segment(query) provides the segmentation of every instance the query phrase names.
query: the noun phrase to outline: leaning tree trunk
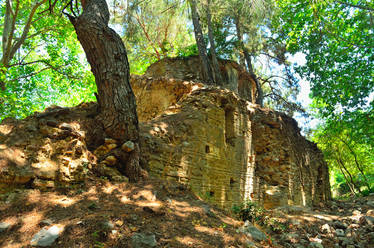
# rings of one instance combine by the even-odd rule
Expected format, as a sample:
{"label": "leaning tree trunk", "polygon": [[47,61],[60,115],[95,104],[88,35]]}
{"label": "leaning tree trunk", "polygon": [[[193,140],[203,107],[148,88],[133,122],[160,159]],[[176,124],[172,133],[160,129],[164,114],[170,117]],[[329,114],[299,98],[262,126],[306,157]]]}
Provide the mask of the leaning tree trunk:
{"label": "leaning tree trunk", "polygon": [[199,20],[199,16],[197,12],[197,6],[195,0],[188,0],[190,4],[191,8],[191,12],[194,29],[195,37],[199,53],[199,55],[202,65],[204,80],[209,84],[213,84],[213,78],[211,69],[206,50],[206,45],[204,41],[203,35]]}
{"label": "leaning tree trunk", "polygon": [[210,49],[212,60],[213,73],[214,77],[214,81],[216,85],[223,85],[224,82],[223,81],[216,53],[216,51],[213,32],[212,27],[211,19],[210,6],[210,0],[208,0],[207,5],[206,12],[207,16],[208,32],[208,36],[210,44]]}
{"label": "leaning tree trunk", "polygon": [[136,109],[135,97],[129,82],[129,65],[125,48],[122,39],[115,31],[108,27],[109,17],[109,12],[107,4],[105,0],[81,0],[83,8],[82,14],[77,18],[69,16],[70,20],[76,31],[79,40],[84,50],[92,71],[94,75],[98,91],[98,103],[100,108],[100,112],[98,118],[102,125],[106,135],[122,143],[126,141],[133,141],[134,147],[126,161],[121,161],[123,165],[125,173],[131,181],[138,181],[140,173],[139,158],[140,154],[139,149],[139,131],[137,114]]}
{"label": "leaning tree trunk", "polygon": [[243,39],[243,35],[241,31],[240,24],[238,16],[235,20],[236,30],[237,32],[237,36],[239,43],[240,48],[242,49],[243,55],[241,55],[241,62],[244,58],[248,66],[247,67],[248,71],[252,79],[255,83],[257,90],[257,95],[255,101],[255,103],[259,104],[262,108],[263,104],[263,91],[261,86],[254,71],[250,55],[244,44]]}
{"label": "leaning tree trunk", "polygon": [[257,90],[256,103],[257,104],[259,104],[262,108],[263,106],[263,92],[262,87],[254,71],[252,63],[251,58],[248,51],[244,46],[243,48],[244,56],[248,66],[248,70],[252,79],[253,79],[256,85]]}

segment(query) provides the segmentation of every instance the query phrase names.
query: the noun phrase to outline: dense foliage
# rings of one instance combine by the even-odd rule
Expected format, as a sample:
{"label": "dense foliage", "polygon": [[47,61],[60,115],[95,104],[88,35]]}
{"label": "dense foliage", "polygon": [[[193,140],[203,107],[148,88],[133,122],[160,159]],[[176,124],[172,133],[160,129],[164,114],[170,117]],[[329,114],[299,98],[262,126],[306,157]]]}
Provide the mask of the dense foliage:
{"label": "dense foliage", "polygon": [[298,73],[310,82],[314,108],[316,117],[324,120],[314,135],[314,140],[319,143],[330,165],[331,171],[335,185],[348,184],[353,192],[360,192],[363,185],[367,191],[373,186],[374,160],[373,154],[374,142],[374,79],[374,26],[373,22],[374,4],[370,1],[349,0],[343,1],[332,0],[324,1],[312,1],[278,0],[277,4],[282,10],[275,24],[280,26],[282,31],[279,35],[279,39],[286,40],[288,53],[303,52],[306,56],[306,64],[297,68]]}
{"label": "dense foliage", "polygon": [[149,65],[156,61],[166,57],[185,56],[196,54],[191,26],[189,26],[189,19],[187,11],[188,7],[185,1],[145,0],[147,1],[120,1],[112,0],[110,5],[113,16],[112,21],[113,26],[119,29],[123,35],[128,54],[131,67],[131,72],[137,74],[143,74]]}
{"label": "dense foliage", "polygon": [[7,116],[24,117],[37,110],[41,110],[52,104],[71,106],[75,105],[83,101],[94,100],[94,80],[88,69],[80,47],[77,42],[74,30],[66,18],[59,13],[49,11],[45,0],[41,1],[23,0],[0,0],[0,22],[4,24],[0,30],[2,36],[1,45],[0,78],[1,82],[0,97],[0,104],[1,120]]}

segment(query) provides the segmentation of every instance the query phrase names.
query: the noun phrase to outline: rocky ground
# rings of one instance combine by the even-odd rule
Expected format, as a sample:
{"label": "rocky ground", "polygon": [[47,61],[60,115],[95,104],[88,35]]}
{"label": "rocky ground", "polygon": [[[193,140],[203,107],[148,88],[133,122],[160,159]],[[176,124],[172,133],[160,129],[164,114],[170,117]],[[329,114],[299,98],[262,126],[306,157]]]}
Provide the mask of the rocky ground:
{"label": "rocky ground", "polygon": [[265,213],[277,219],[276,225],[266,227],[248,222],[244,223],[235,218],[234,214],[222,211],[201,200],[181,184],[170,184],[155,179],[136,184],[123,183],[113,183],[106,179],[90,176],[82,183],[43,191],[36,189],[14,189],[0,194],[0,246],[9,248],[38,246],[45,247],[197,247],[324,247],[371,248],[374,243],[374,196],[346,201],[333,201],[329,207],[311,210],[299,207],[285,207]]}
{"label": "rocky ground", "polygon": [[272,238],[276,241],[283,247],[293,247],[297,248],[310,247],[315,247],[336,248],[340,247],[351,248],[369,248],[374,247],[374,194],[368,197],[349,199],[342,201],[333,201],[327,206],[311,210],[295,207],[289,207],[283,208],[283,213],[285,213],[282,217],[287,219],[289,223],[287,230],[280,234],[273,235]]}
{"label": "rocky ground", "polygon": [[[156,180],[149,180],[140,184],[120,183],[114,184],[104,178],[89,177],[84,183],[67,187],[62,187],[47,191],[42,191],[35,189],[19,189],[1,194],[0,209],[0,247],[30,247],[34,246],[63,247],[179,247],[245,247],[245,236],[236,232],[241,223],[223,212],[200,200],[187,189],[181,185],[172,185]],[[40,235],[41,229],[44,233]]]}

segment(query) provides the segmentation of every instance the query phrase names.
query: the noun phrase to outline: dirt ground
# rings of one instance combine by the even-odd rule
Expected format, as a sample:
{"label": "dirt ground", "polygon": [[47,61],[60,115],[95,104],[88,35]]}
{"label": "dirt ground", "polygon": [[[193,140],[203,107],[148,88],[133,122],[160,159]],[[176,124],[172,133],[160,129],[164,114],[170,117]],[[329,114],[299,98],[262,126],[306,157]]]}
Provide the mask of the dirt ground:
{"label": "dirt ground", "polygon": [[42,191],[35,189],[18,189],[0,195],[0,222],[6,222],[11,224],[10,228],[0,234],[0,247],[16,248],[21,247],[30,247],[30,240],[43,226],[57,224],[64,227],[64,231],[52,247],[96,247],[131,247],[131,236],[136,233],[154,233],[159,247],[245,247],[246,238],[242,234],[238,234],[236,230],[242,223],[232,218],[225,213],[200,200],[183,186],[167,184],[159,180],[151,180],[137,184],[124,183],[114,184],[105,179],[91,177],[82,184],[59,188],[52,191]]}
{"label": "dirt ground", "polygon": [[[279,248],[287,247],[362,248],[374,247],[374,229],[373,222],[374,206],[374,196],[330,202],[328,206],[312,209],[297,207],[285,207],[278,220],[283,221],[283,231],[269,232],[264,228],[256,226],[268,235],[268,240],[257,243],[238,231],[244,225],[232,213],[221,210],[208,203],[201,200],[184,186],[177,183],[170,183],[157,179],[150,179],[136,184],[126,183],[114,183],[105,178],[90,175],[84,183],[42,191],[38,189],[12,189],[0,187],[0,223],[7,223],[11,226],[4,231],[0,231],[0,247],[15,248],[31,248],[30,242],[33,236],[46,226],[58,225],[64,230],[51,247],[71,248],[78,247],[98,248],[113,247],[132,247],[132,237],[136,234],[154,234],[158,247],[184,248],[189,247],[209,248],[218,247],[230,248],[249,247]],[[315,246],[317,242],[323,246]],[[338,232],[344,232],[343,237]]]}

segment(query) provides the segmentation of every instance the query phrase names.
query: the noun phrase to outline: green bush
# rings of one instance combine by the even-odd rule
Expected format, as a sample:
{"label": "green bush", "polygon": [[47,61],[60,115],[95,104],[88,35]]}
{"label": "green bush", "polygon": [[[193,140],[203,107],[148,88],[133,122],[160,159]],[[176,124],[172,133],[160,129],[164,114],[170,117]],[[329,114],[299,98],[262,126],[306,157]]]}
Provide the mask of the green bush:
{"label": "green bush", "polygon": [[239,206],[234,205],[232,208],[233,213],[237,215],[241,220],[245,221],[249,221],[253,223],[256,223],[261,226],[273,232],[278,233],[285,231],[287,228],[287,224],[280,221],[276,218],[272,217],[270,212],[269,212],[260,206],[256,203],[249,201]]}

